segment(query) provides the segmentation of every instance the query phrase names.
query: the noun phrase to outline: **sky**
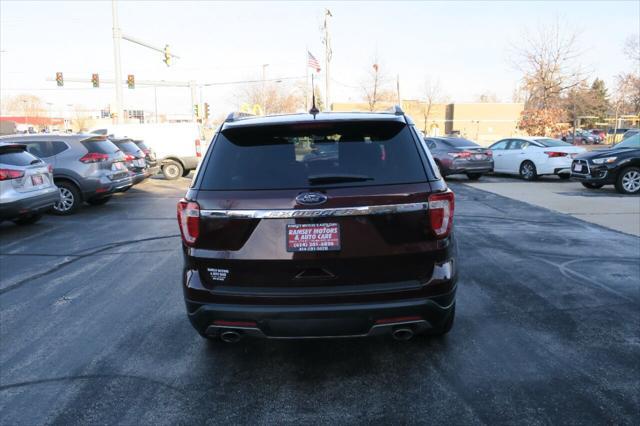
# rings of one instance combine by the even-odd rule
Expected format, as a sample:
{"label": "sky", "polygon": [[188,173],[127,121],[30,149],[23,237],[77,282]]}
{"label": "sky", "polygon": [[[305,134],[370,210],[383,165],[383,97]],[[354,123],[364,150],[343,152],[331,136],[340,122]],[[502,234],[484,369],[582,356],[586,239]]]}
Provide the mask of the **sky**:
{"label": "sky", "polygon": [[[382,70],[391,78],[399,76],[402,99],[414,99],[422,97],[426,80],[438,81],[449,101],[472,102],[482,93],[493,93],[502,101],[509,102],[521,76],[513,63],[512,47],[518,43],[525,31],[534,32],[557,21],[578,34],[581,67],[612,86],[615,75],[633,67],[621,54],[625,38],[640,33],[640,1],[600,1],[562,2],[555,1],[449,2],[317,2],[313,1],[263,2],[225,2],[133,1],[119,0],[117,4],[122,32],[159,46],[170,45],[172,52],[180,56],[169,68],[163,63],[161,54],[126,41],[121,44],[122,74],[135,74],[137,80],[196,81],[200,83],[219,83],[262,78],[263,64],[267,79],[305,76],[307,48],[325,67],[321,28],[325,8],[331,9],[330,25],[333,55],[331,63],[331,102],[358,101],[362,99],[361,84],[377,56]],[[0,98],[29,92],[52,104],[53,115],[62,114],[72,104],[94,108],[111,103],[115,97],[113,86],[105,84],[95,90],[88,82],[92,73],[99,73],[102,80],[114,77],[111,1],[56,1],[36,2],[0,0]],[[124,90],[124,108],[153,110],[156,98],[160,113],[188,114],[192,106],[188,88],[138,88]],[[213,116],[237,108],[239,88],[236,84],[204,87],[197,95],[201,100],[210,104]],[[63,72],[66,80],[83,77],[88,83],[68,83],[58,89],[52,79],[57,71]],[[323,90],[324,69],[319,76]]]}

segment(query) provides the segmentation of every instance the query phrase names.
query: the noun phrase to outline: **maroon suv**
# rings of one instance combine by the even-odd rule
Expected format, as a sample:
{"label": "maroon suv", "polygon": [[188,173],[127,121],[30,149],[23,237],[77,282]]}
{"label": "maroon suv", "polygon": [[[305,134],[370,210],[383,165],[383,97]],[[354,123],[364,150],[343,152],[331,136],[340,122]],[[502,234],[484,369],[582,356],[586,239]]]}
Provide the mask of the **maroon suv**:
{"label": "maroon suv", "polygon": [[184,253],[183,289],[189,319],[201,336],[232,342],[246,335],[274,338],[305,338],[359,336],[390,334],[403,341],[417,334],[444,334],[451,329],[454,317],[457,270],[453,224],[454,196],[444,182],[412,121],[397,106],[392,113],[335,113],[303,114],[250,118],[230,115],[218,130],[184,199],[177,206]]}

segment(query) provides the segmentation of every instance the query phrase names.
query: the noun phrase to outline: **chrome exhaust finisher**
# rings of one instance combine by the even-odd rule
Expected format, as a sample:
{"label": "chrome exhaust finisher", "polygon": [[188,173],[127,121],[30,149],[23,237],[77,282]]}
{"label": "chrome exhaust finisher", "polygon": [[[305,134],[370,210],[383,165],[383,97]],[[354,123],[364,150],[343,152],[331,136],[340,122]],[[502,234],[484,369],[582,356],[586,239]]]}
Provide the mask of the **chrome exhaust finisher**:
{"label": "chrome exhaust finisher", "polygon": [[222,332],[220,335],[220,339],[225,342],[228,343],[236,343],[242,339],[242,334],[241,334],[234,330],[229,330]]}
{"label": "chrome exhaust finisher", "polygon": [[399,329],[395,329],[392,333],[392,337],[396,340],[401,341],[407,341],[411,339],[414,335],[414,333],[412,329],[408,328],[397,328]]}

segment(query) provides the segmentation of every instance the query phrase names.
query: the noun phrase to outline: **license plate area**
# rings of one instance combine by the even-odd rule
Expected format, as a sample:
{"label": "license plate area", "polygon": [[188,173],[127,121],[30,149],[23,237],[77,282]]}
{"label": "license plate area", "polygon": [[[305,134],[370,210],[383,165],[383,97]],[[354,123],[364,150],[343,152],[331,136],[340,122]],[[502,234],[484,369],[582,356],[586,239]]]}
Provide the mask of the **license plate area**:
{"label": "license plate area", "polygon": [[42,175],[32,175],[31,177],[31,181],[33,186],[39,186],[43,184],[44,182]]}
{"label": "license plate area", "polygon": [[112,162],[111,170],[114,171],[120,171],[125,169],[125,167],[123,163],[121,162],[114,162],[113,164]]}
{"label": "license plate area", "polygon": [[582,165],[578,163],[576,163],[575,165],[574,163],[573,170],[577,172],[582,172]]}
{"label": "license plate area", "polygon": [[306,252],[329,251],[337,251],[341,250],[340,229],[338,223],[321,223],[317,224],[289,224],[286,228],[286,240],[288,252]]}

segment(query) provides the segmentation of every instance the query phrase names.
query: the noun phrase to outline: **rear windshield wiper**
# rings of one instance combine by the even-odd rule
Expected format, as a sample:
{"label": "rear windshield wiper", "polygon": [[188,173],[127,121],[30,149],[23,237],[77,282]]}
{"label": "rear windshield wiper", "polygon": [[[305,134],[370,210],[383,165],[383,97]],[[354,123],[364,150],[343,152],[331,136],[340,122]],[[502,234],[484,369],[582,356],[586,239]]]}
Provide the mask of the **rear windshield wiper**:
{"label": "rear windshield wiper", "polygon": [[356,182],[363,181],[374,180],[374,178],[365,175],[349,174],[318,174],[308,176],[308,181],[312,184],[334,183],[349,182]]}

